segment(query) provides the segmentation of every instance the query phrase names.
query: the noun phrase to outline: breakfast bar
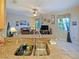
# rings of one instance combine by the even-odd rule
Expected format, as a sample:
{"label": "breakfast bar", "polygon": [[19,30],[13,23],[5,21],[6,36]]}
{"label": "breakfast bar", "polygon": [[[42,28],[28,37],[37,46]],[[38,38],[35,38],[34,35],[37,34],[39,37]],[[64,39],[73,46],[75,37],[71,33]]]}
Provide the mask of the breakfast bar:
{"label": "breakfast bar", "polygon": [[[5,38],[5,44],[4,45],[0,47],[0,58],[3,59],[73,59],[62,50],[55,45],[52,45],[48,42],[50,38],[48,39],[47,37],[47,40],[45,36],[45,38],[38,38],[40,39],[36,38],[37,39],[29,38],[22,38],[24,39],[20,38],[14,38],[16,37],[12,38]],[[32,54],[28,56],[23,55],[19,56],[16,56],[15,53],[18,47],[19,47],[24,44],[32,45],[36,45],[34,44],[40,42],[42,42],[47,44],[48,46],[49,51],[49,55],[44,55],[42,56],[38,55],[34,55],[34,48]],[[54,39],[54,38],[53,37],[53,39]]]}

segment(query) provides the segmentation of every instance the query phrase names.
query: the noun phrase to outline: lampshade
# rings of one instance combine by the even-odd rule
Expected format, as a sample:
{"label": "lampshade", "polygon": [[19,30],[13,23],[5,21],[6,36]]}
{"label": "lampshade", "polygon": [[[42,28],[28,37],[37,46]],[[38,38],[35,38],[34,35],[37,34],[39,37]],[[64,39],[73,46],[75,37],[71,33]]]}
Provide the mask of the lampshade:
{"label": "lampshade", "polygon": [[11,27],[10,31],[12,32],[16,32],[16,28],[15,27]]}

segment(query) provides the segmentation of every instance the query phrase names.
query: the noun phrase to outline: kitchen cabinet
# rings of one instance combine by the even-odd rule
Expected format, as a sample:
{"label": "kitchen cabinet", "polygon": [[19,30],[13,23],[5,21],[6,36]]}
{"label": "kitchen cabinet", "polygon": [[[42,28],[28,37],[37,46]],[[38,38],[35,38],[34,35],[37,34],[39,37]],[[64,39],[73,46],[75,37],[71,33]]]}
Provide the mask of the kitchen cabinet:
{"label": "kitchen cabinet", "polygon": [[5,13],[4,15],[5,9],[4,11],[5,7],[5,0],[0,0],[0,29],[4,29],[4,25]]}

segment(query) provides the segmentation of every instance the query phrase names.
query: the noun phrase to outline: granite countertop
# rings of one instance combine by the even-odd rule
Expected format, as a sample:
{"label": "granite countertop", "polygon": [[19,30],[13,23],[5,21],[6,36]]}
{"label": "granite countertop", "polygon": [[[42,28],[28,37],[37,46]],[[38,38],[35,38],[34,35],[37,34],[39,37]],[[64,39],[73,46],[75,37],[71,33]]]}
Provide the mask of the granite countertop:
{"label": "granite countertop", "polygon": [[[22,44],[27,43],[33,45],[34,42],[33,39],[5,39],[5,43],[6,42],[3,46],[0,46],[0,59],[73,59],[68,55],[64,52],[64,51],[60,49],[55,45],[51,45],[48,43],[48,46],[50,50],[50,55],[46,56],[32,56],[34,55],[28,56],[15,56],[14,54],[17,48]],[[48,41],[44,40],[45,41],[47,42]]]}
{"label": "granite countertop", "polygon": [[30,35],[32,34],[26,35],[25,35],[20,34],[16,35],[12,37],[5,37],[8,38],[16,38],[14,39],[21,38],[28,38],[26,39],[30,38],[32,39],[39,38],[44,38],[48,39],[51,38],[49,39],[56,37],[53,35],[46,35],[36,34]]}

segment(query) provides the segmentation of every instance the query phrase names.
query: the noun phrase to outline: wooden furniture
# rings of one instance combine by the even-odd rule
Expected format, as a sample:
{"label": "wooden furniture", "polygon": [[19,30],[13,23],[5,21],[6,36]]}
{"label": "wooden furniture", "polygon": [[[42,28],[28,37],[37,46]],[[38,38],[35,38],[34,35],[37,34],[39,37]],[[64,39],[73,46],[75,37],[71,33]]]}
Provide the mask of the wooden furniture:
{"label": "wooden furniture", "polygon": [[21,28],[21,34],[29,34],[30,32],[31,31],[27,28]]}
{"label": "wooden furniture", "polygon": [[0,29],[4,29],[4,21],[5,17],[4,13],[5,5],[5,0],[0,0]]}

